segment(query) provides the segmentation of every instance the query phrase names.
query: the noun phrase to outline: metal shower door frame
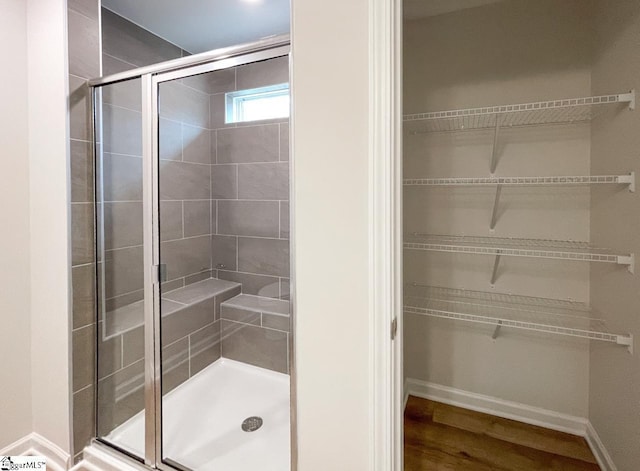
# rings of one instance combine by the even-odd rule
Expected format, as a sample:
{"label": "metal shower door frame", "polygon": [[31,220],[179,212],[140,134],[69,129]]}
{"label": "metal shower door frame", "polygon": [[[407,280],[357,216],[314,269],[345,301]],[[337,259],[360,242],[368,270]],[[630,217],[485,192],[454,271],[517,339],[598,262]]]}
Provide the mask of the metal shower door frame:
{"label": "metal shower door frame", "polygon": [[[178,463],[164,461],[162,454],[162,400],[161,315],[159,267],[161,263],[160,242],[159,133],[159,84],[201,74],[290,55],[291,49],[288,34],[269,38],[243,45],[225,48],[161,63],[91,80],[87,83],[92,89],[93,119],[96,124],[100,110],[101,87],[133,79],[141,79],[142,105],[143,227],[144,301],[144,350],[145,444],[144,463],[147,467],[168,471],[190,471]],[[294,387],[296,370],[293,358],[293,348],[290,348],[291,370],[291,394],[290,398],[291,420],[291,471],[297,470],[296,456],[295,391]],[[95,436],[100,442],[125,455],[133,456],[98,436],[98,387],[95,391],[96,417]],[[294,280],[291,276],[291,304],[292,332],[295,332]],[[94,137],[94,162],[100,161]],[[294,184],[290,179],[290,192]]]}
{"label": "metal shower door frame", "polygon": [[[160,84],[201,74],[290,55],[290,45],[283,45],[262,50],[176,70],[154,74],[147,74],[142,77],[143,99],[143,180],[147,188],[143,189],[144,239],[144,263],[149,281],[145,280],[145,360],[145,411],[153,410],[152,414],[145,413],[145,463],[162,470],[171,471],[182,468],[178,462],[169,464],[163,459],[162,446],[162,407],[161,314],[160,292],[161,280],[159,275],[161,263],[160,243],[159,138],[159,88]],[[153,302],[146,302],[148,295]],[[147,227],[150,220],[152,227]]]}

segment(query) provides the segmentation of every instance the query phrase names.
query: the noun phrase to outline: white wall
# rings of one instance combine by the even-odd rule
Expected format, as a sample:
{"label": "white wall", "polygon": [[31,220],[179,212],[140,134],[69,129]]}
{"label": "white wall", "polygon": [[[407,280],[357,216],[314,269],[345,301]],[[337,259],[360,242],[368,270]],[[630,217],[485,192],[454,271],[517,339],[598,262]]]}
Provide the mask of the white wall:
{"label": "white wall", "polygon": [[293,72],[292,93],[294,110],[292,120],[294,163],[294,226],[292,231],[295,254],[294,268],[296,311],[296,356],[298,408],[299,471],[364,471],[369,467],[369,341],[367,200],[368,164],[368,2],[364,0],[328,0],[322,1],[293,1]]}
{"label": "white wall", "polygon": [[30,325],[29,310],[30,295],[29,284],[29,188],[27,128],[27,79],[26,40],[27,36],[26,3],[22,0],[0,0],[0,55],[5,66],[0,77],[0,196],[2,211],[2,229],[0,233],[0,329],[2,337],[0,344],[0,369],[6,385],[0,389],[0,449],[21,438],[31,431]]}
{"label": "white wall", "polygon": [[[591,23],[590,11],[581,0],[513,0],[405,23],[404,88],[405,113],[413,113],[547,100],[590,95]],[[405,374],[411,378],[586,418],[588,406],[588,342],[506,329],[493,341],[493,326],[483,326],[408,314],[405,318]],[[404,231],[437,234],[577,240],[589,240],[589,188],[503,188],[498,221],[494,233],[488,230],[496,188],[439,188],[409,187],[404,190]],[[478,255],[410,251],[405,253],[405,281],[437,286],[589,302],[589,263],[503,257],[495,287],[489,286],[495,258]],[[590,134],[589,125],[557,126],[502,130],[496,176],[589,175]],[[489,177],[494,130],[404,135],[404,178],[465,177]],[[420,131],[420,121],[406,125],[414,127]]]}
{"label": "white wall", "polygon": [[[637,270],[635,276],[621,270],[596,266],[591,271],[592,304],[611,329],[618,332],[632,333],[635,337],[635,352],[632,356],[626,349],[615,345],[594,342],[591,347],[589,419],[612,457],[619,471],[635,471],[640,464],[640,348],[638,341],[640,337],[640,276]],[[640,92],[640,3],[632,0],[613,2],[597,1],[594,61],[592,84],[594,94],[621,93],[634,88]],[[630,112],[623,107],[600,117],[592,123],[592,174],[621,174],[633,171],[640,173],[638,152],[640,148],[640,108]],[[630,193],[625,189],[600,188],[592,192],[591,232],[594,243],[625,253],[640,253],[640,192]]]}
{"label": "white wall", "polygon": [[70,407],[71,397],[70,368],[70,289],[69,173],[66,36],[67,5],[65,0],[29,0],[27,8],[28,24],[28,102],[30,185],[31,306],[31,344],[33,431],[43,436],[66,452],[70,451]]}

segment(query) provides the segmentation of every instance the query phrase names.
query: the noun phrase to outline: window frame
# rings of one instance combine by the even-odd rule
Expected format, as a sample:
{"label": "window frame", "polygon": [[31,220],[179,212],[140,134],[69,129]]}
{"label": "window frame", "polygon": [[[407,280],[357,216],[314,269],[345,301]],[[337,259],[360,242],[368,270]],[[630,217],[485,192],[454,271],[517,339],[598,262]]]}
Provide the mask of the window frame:
{"label": "window frame", "polygon": [[247,119],[244,115],[243,105],[252,101],[265,100],[285,96],[290,97],[289,82],[284,83],[229,92],[225,93],[225,124],[244,123],[254,121],[259,121],[271,119],[284,119],[289,117],[290,112],[288,107],[285,115],[275,115],[257,119]]}

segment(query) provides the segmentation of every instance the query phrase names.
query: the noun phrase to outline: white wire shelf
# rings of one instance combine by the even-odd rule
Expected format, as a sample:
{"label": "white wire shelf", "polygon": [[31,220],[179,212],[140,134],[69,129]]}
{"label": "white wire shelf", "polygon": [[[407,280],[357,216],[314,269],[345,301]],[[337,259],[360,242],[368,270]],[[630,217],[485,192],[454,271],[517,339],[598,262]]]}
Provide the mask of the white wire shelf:
{"label": "white wire shelf", "polygon": [[625,175],[576,176],[542,176],[520,177],[466,177],[444,178],[423,178],[403,179],[403,186],[477,186],[500,185],[524,185],[529,186],[552,185],[581,185],[604,184],[614,184],[629,185],[629,191],[635,191],[635,174],[632,172]]}
{"label": "white wire shelf", "polygon": [[509,256],[569,260],[576,261],[610,263],[625,265],[632,271],[634,267],[634,254],[616,254],[607,249],[591,247],[587,242],[566,240],[506,238],[496,237],[466,236],[435,235],[415,232],[404,241],[404,248],[410,250],[417,250],[501,256]]}
{"label": "white wire shelf", "polygon": [[630,109],[635,109],[635,90],[627,93],[556,100],[530,103],[494,106],[403,115],[403,122],[420,122],[422,128],[421,132],[431,132],[454,131],[503,127],[584,122],[591,120],[606,107],[602,105],[628,104]]}
{"label": "white wire shelf", "polygon": [[585,304],[571,301],[550,299],[466,290],[427,286],[409,282],[404,288],[404,311],[408,313],[492,325],[496,326],[495,339],[501,327],[505,327],[616,343],[632,348],[632,335],[610,332],[603,320],[592,317],[593,313]]}

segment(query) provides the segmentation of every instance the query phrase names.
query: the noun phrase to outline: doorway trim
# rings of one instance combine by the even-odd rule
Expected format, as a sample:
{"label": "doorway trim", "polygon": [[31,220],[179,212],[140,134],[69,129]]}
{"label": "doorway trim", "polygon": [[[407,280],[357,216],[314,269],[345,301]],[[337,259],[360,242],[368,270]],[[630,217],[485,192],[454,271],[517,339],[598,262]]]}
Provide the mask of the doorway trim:
{"label": "doorway trim", "polygon": [[370,395],[372,423],[370,438],[372,459],[370,469],[377,471],[403,471],[403,377],[402,260],[402,27],[402,0],[369,0],[369,169],[369,230],[370,350]]}

